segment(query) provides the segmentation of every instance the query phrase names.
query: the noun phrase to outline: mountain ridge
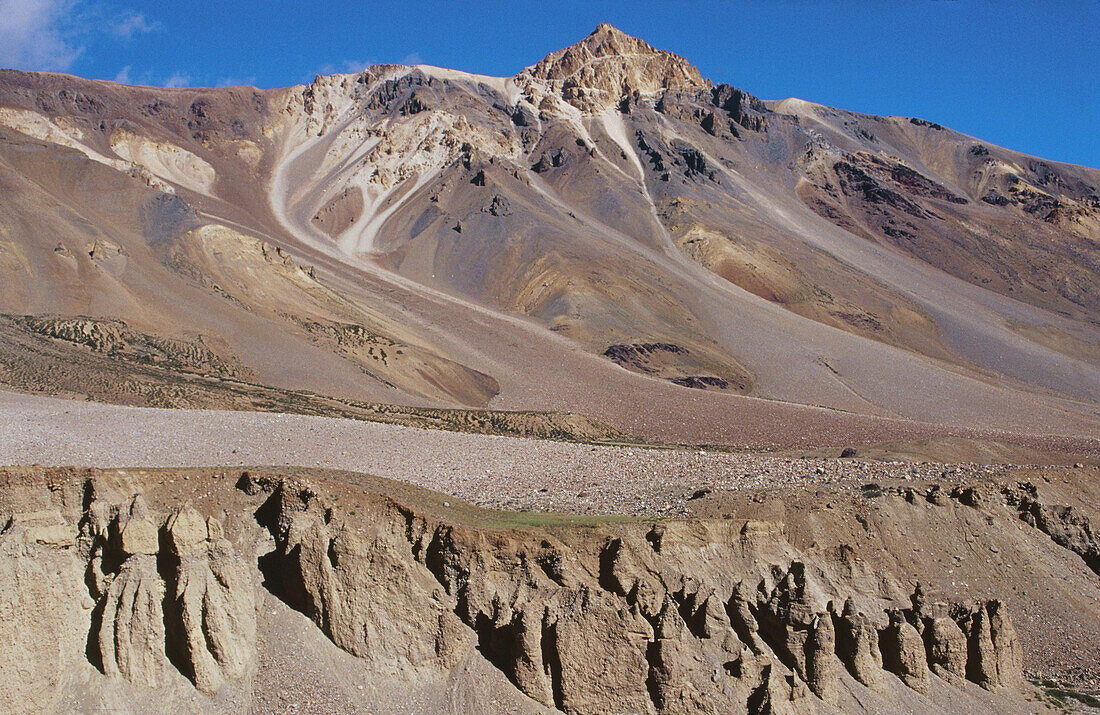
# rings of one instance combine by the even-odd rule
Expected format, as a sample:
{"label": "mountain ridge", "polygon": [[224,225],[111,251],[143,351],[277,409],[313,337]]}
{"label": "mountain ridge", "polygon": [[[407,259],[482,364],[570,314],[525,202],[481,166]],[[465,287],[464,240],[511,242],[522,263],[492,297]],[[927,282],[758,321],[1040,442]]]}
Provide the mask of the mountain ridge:
{"label": "mountain ridge", "polygon": [[[710,441],[729,430],[728,407],[742,394],[872,416],[970,428],[1096,435],[1100,382],[1097,366],[1100,172],[1002,150],[921,119],[873,117],[796,100],[762,101],[738,89],[706,80],[688,62],[602,24],[592,35],[505,79],[421,66],[387,65],[276,90],[136,88],[45,74],[0,71],[0,123],[5,125],[4,177],[19,199],[8,212],[7,265],[19,266],[0,306],[8,314],[118,318],[147,334],[209,334],[209,325],[176,307],[195,302],[232,329],[224,349],[262,381],[360,400],[462,404],[513,409],[551,409],[589,414],[625,430]],[[320,336],[346,335],[329,324],[357,326],[418,356],[407,368],[369,357],[370,348]],[[60,179],[77,169],[100,176],[102,166],[124,200],[91,205],[82,185]],[[613,400],[613,384],[663,394],[650,417]],[[493,390],[431,383],[461,374],[484,373]],[[299,268],[264,282],[292,281],[286,290],[261,289],[255,281],[286,262]],[[668,418],[704,400],[697,427],[686,430]],[[274,335],[283,347],[258,353],[259,335]],[[173,300],[155,298],[145,277],[154,275]],[[552,390],[530,384],[529,374],[554,374]],[[74,208],[73,218],[41,209],[59,201]],[[534,355],[521,354],[510,343],[539,345]],[[53,296],[36,289],[41,283],[61,287]]]}

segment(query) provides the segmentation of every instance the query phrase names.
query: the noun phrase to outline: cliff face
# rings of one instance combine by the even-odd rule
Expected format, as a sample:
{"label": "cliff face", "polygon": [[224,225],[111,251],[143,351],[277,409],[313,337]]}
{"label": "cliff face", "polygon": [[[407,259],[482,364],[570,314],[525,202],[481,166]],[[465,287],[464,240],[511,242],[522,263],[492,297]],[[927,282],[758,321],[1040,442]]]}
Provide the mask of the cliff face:
{"label": "cliff face", "polygon": [[797,711],[826,704],[851,708],[850,677],[870,690],[880,705],[909,697],[899,686],[925,694],[970,682],[997,693],[1022,692],[1022,651],[1003,603],[995,600],[973,604],[933,602],[918,589],[907,606],[883,609],[881,594],[864,590],[871,574],[841,575],[838,563],[811,563],[787,542],[778,523],[684,522],[611,526],[560,533],[532,531],[504,533],[442,523],[401,504],[385,504],[367,529],[356,528],[307,487],[282,482],[261,510],[278,546],[269,565],[287,601],[311,617],[337,645],[384,668],[450,668],[474,647],[531,700],[569,712],[678,712]]}
{"label": "cliff face", "polygon": [[[322,477],[305,481],[272,473],[8,471],[0,565],[12,577],[4,580],[5,636],[0,697],[20,712],[154,697],[194,701],[195,707],[243,708],[272,677],[271,664],[301,646],[265,629],[259,610],[292,607],[382,683],[438,683],[457,710],[478,708],[458,684],[480,668],[522,710],[558,709],[568,712],[820,712],[972,707],[977,711],[1024,711],[1032,687],[1023,681],[1025,644],[1043,636],[1018,632],[997,592],[978,600],[939,597],[947,580],[914,589],[904,568],[882,573],[870,566],[874,551],[803,549],[792,546],[784,523],[735,519],[658,521],[590,519],[486,512],[379,482],[377,491]],[[946,509],[990,509],[990,534],[1007,534],[1016,522],[1040,544],[1051,537],[1076,559],[1095,549],[1087,516],[1068,516],[1024,490],[988,502],[994,491],[970,488],[942,494]]]}

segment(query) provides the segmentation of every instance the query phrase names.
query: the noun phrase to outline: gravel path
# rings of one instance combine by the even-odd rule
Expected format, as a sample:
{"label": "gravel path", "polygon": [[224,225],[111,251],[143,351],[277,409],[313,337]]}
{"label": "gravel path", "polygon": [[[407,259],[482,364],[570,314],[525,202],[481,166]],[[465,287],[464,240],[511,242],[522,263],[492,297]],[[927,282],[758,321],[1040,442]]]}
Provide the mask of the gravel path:
{"label": "gravel path", "polygon": [[520,438],[459,433],[345,419],[271,413],[137,408],[50,398],[0,391],[0,465],[135,467],[286,465],[350,470],[401,480],[450,494],[476,504],[514,509],[576,511],[584,513],[674,514],[696,490],[754,488],[777,483],[807,483],[908,476],[927,478],[941,475],[942,465],[913,465],[828,459],[790,459],[776,456],[598,446]]}

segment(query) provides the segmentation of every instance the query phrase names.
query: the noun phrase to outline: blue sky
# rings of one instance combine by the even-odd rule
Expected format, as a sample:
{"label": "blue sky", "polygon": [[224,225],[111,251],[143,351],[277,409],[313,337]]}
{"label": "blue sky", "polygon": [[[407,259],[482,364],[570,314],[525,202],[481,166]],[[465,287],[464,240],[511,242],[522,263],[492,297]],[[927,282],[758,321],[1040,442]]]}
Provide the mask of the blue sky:
{"label": "blue sky", "polygon": [[1100,166],[1100,0],[1027,2],[1007,0],[828,0],[766,0],[717,2],[617,0],[471,3],[373,0],[369,2],[128,2],[124,0],[0,0],[0,67],[65,71],[87,77],[157,85],[221,85],[235,83],[272,87],[306,82],[316,73],[357,70],[374,62],[421,62],[486,74],[509,75],[584,36],[601,20],[688,58],[710,79],[729,82],[763,98],[797,97],[856,111],[923,117],[994,143],[1052,159]]}

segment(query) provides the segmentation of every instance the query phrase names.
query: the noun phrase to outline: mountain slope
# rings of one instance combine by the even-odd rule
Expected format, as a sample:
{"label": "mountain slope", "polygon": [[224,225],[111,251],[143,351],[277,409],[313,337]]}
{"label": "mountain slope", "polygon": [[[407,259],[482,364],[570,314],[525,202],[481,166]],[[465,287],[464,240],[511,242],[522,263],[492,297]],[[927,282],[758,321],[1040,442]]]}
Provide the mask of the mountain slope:
{"label": "mountain slope", "polygon": [[602,24],[592,35],[507,79],[421,66],[379,66],[282,90],[137,88],[48,74],[0,72],[0,261],[10,279],[0,291],[2,313],[119,319],[145,333],[203,343],[261,383],[343,397],[415,404],[577,411],[643,436],[677,440],[797,444],[975,430],[1096,437],[1100,430],[1100,171],[1028,158],[921,120],[862,116],[793,99],[766,103],[738,89],[705,81],[687,61]]}

